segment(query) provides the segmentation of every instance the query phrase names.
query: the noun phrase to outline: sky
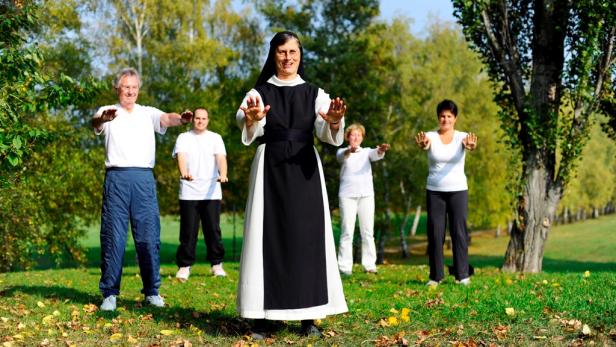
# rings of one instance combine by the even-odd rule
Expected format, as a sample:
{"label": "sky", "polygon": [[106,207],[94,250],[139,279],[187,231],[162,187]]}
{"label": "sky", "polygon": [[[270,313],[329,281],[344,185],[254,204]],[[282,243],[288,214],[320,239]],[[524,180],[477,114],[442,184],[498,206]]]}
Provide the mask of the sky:
{"label": "sky", "polygon": [[380,0],[380,6],[381,18],[387,21],[389,21],[395,17],[402,15],[413,20],[410,23],[412,34],[421,35],[424,31],[430,19],[437,19],[440,21],[455,22],[455,18],[453,15],[453,6],[451,0]]}

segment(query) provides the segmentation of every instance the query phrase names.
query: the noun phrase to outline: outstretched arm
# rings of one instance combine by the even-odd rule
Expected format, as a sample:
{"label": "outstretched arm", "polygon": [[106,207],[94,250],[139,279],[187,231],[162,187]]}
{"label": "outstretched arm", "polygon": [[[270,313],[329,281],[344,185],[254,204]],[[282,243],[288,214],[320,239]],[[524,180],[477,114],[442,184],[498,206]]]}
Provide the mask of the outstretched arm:
{"label": "outstretched arm", "polygon": [[180,114],[176,113],[165,113],[161,115],[160,119],[160,123],[161,127],[165,128],[177,126],[185,124],[192,122],[193,116],[193,111],[187,110]]}
{"label": "outstretched arm", "polygon": [[472,151],[476,148],[478,139],[476,134],[472,133],[468,133],[468,135],[464,138],[462,142],[465,149]]}
{"label": "outstretched arm", "polygon": [[319,111],[319,115],[329,124],[330,130],[334,133],[338,131],[340,127],[342,118],[343,118],[346,112],[347,107],[343,100],[338,97],[331,100],[330,103],[329,108],[327,112]]}
{"label": "outstretched arm", "polygon": [[428,150],[430,146],[430,140],[428,136],[422,131],[421,131],[416,135],[415,140],[416,144],[422,149],[424,150]]}
{"label": "outstretched arm", "polygon": [[117,115],[116,113],[116,109],[114,108],[110,108],[105,110],[104,110],[101,115],[96,115],[92,118],[91,123],[93,127],[97,132],[98,134],[102,129],[102,125],[107,122],[114,120]]}

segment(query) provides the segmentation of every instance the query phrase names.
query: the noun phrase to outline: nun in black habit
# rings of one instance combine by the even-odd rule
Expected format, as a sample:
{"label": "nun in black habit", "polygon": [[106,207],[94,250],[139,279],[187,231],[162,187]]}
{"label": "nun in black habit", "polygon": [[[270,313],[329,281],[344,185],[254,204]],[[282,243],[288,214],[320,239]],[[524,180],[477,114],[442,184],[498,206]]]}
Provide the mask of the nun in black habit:
{"label": "nun in black habit", "polygon": [[251,169],[248,200],[246,207],[243,245],[238,286],[237,309],[241,317],[259,320],[301,320],[303,334],[319,334],[313,320],[348,311],[336,260],[336,254],[322,165],[317,151],[313,144],[314,134],[321,141],[337,146],[343,143],[345,104],[340,98],[331,99],[323,90],[303,80],[303,51],[299,38],[293,32],[279,32],[271,40],[267,60],[254,88],[247,93],[235,117],[242,132],[242,143],[249,145],[256,141],[258,145]]}

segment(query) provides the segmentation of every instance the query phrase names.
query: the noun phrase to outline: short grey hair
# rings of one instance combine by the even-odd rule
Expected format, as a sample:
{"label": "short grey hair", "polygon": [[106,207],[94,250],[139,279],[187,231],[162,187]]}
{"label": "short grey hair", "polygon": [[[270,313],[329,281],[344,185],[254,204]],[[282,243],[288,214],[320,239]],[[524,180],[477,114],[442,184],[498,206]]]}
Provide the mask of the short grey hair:
{"label": "short grey hair", "polygon": [[139,80],[139,86],[140,88],[141,84],[140,76],[136,69],[132,68],[123,68],[116,76],[113,82],[113,86],[116,90],[120,87],[120,83],[121,79],[125,76],[136,76]]}

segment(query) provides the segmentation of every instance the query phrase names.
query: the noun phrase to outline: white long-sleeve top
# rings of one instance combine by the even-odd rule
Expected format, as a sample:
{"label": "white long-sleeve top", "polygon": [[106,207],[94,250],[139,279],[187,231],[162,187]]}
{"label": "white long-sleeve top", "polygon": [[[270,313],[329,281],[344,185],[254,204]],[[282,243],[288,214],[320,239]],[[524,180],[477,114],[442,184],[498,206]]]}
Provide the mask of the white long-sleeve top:
{"label": "white long-sleeve top", "polygon": [[349,147],[338,149],[336,157],[338,161],[342,164],[340,174],[340,178],[339,197],[352,198],[359,197],[374,196],[372,171],[371,168],[371,162],[377,161],[384,158],[385,153],[379,154],[377,149],[359,147],[355,152],[345,157],[344,153]]}

